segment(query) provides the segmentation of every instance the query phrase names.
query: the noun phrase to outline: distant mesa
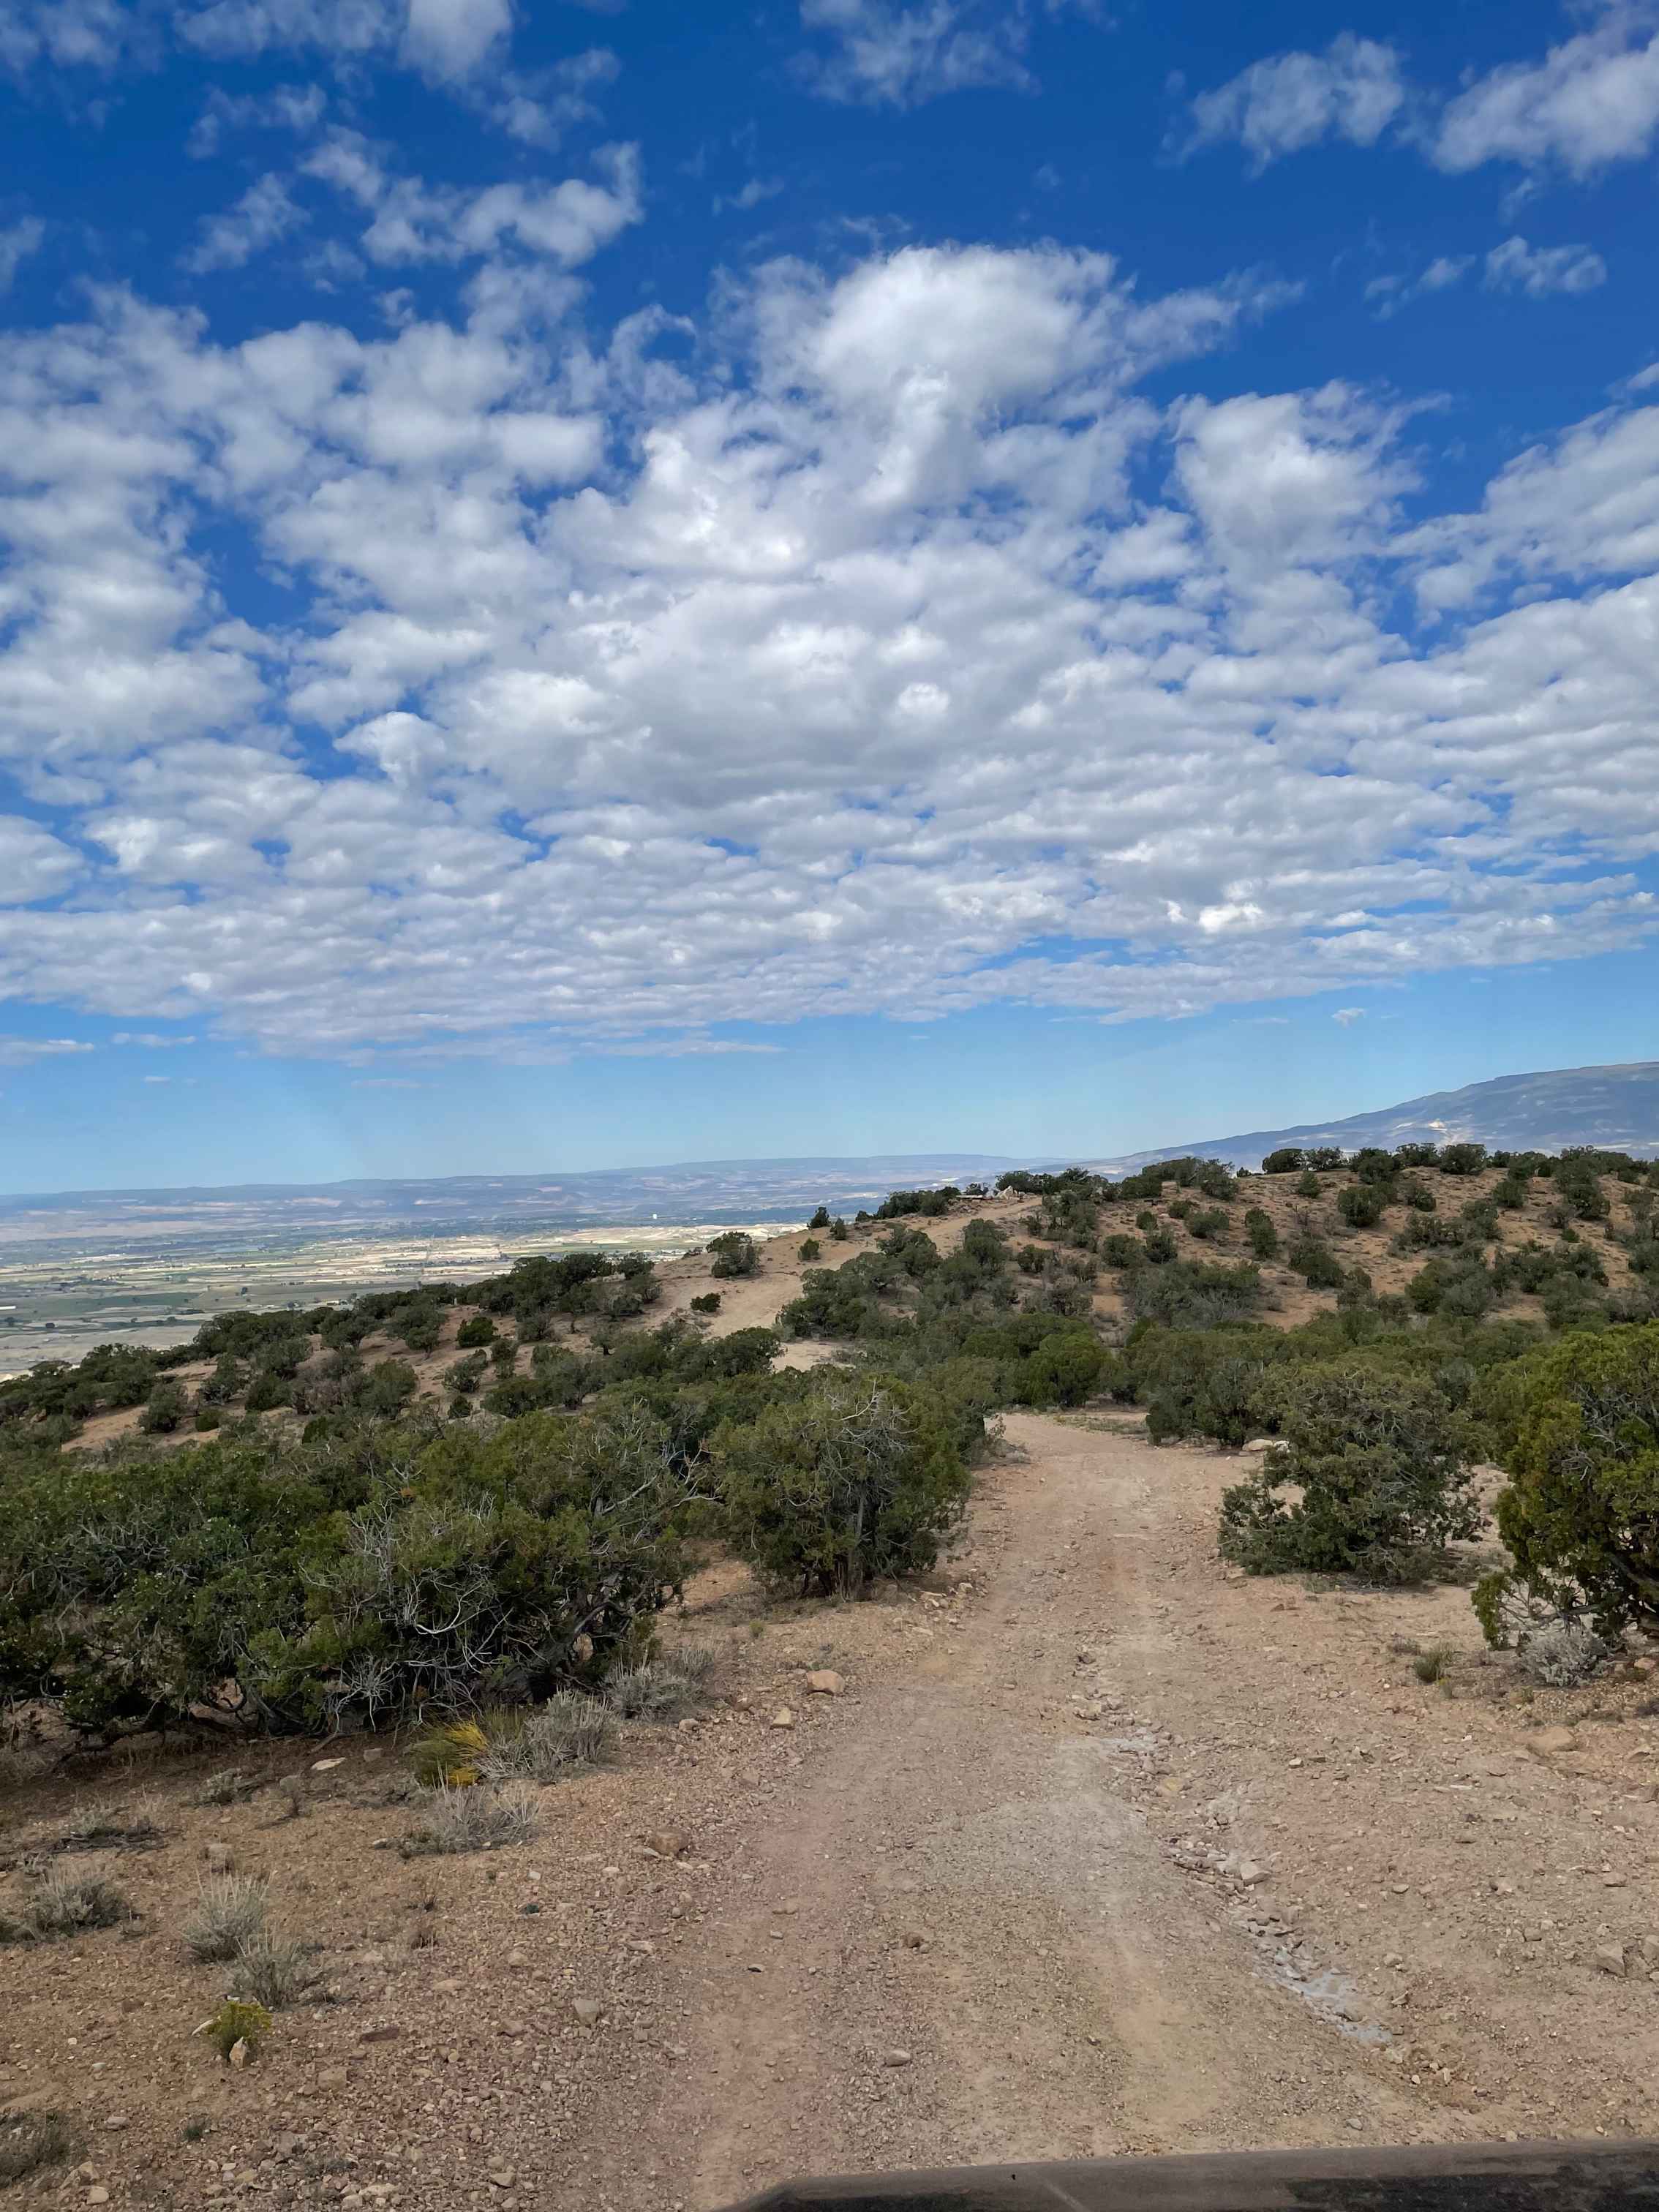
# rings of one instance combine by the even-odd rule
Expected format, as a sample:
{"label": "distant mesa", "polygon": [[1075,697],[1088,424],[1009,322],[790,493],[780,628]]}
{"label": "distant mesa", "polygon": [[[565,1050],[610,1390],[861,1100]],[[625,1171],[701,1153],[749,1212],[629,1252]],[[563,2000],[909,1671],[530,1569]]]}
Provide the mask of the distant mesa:
{"label": "distant mesa", "polygon": [[1659,1157],[1659,1061],[1510,1075],[1323,1124],[1297,1126],[1184,1143],[1091,1164],[1109,1174],[1183,1155],[1215,1158],[1237,1166],[1258,1167],[1265,1155],[1283,1146],[1395,1147],[1408,1142],[1480,1141],[1495,1149],[1534,1150],[1553,1153],[1586,1146],[1647,1158]]}

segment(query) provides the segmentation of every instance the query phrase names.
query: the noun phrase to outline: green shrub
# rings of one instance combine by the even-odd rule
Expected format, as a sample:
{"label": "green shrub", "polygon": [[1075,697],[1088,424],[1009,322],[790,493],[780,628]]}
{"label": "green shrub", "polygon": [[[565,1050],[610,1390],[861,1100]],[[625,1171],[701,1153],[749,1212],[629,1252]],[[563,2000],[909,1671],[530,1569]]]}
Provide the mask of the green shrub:
{"label": "green shrub", "polygon": [[255,2055],[273,2026],[270,2012],[258,2002],[230,1997],[220,2005],[214,2015],[196,2032],[205,2035],[227,2064],[238,2045],[243,2045],[249,2055]]}
{"label": "green shrub", "polygon": [[756,1240],[746,1232],[726,1231],[711,1239],[707,1249],[712,1259],[710,1273],[718,1279],[751,1277],[760,1271],[760,1252]]}
{"label": "green shrub", "polygon": [[1495,1508],[1498,1528],[1513,1557],[1513,1568],[1483,1580],[1476,1593],[1476,1608],[1489,1640],[1507,1640],[1506,1603],[1516,1597],[1558,1613],[1585,1609],[1604,1638],[1614,1643],[1627,1626],[1659,1627],[1659,1322],[1574,1335],[1528,1359],[1486,1400],[1498,1432],[1499,1459],[1511,1478]]}
{"label": "green shrub", "polygon": [[1311,1231],[1304,1230],[1295,1237],[1286,1254],[1286,1265],[1302,1276],[1310,1288],[1340,1288],[1346,1277],[1340,1262],[1324,1240]]}
{"label": "green shrub", "polygon": [[1272,1218],[1263,1208],[1253,1207],[1245,1213],[1245,1225],[1253,1254],[1258,1261],[1267,1261],[1277,1258],[1280,1249],[1279,1233]]}
{"label": "green shrub", "polygon": [[1352,1228],[1372,1227],[1382,1220],[1387,1209],[1387,1192],[1375,1182],[1357,1182],[1344,1187],[1337,1194],[1337,1208],[1343,1219]]}
{"label": "green shrub", "polygon": [[458,1348],[463,1351],[486,1348],[493,1342],[496,1335],[496,1323],[488,1313],[477,1313],[461,1324],[456,1340]]}
{"label": "green shrub", "polygon": [[1461,1176],[1480,1174],[1487,1164],[1486,1147],[1483,1145],[1473,1142],[1455,1142],[1442,1148],[1438,1163],[1441,1171],[1448,1175]]}
{"label": "green shrub", "polygon": [[1470,1431],[1431,1382],[1348,1366],[1285,1374],[1276,1392],[1279,1426],[1290,1449],[1271,1455],[1249,1480],[1227,1490],[1222,1503],[1219,1534],[1222,1554],[1256,1573],[1305,1571],[1360,1574],[1375,1582],[1419,1579],[1450,1540],[1472,1537],[1481,1525],[1468,1466]]}
{"label": "green shrub", "polygon": [[1188,1233],[1200,1241],[1212,1241],[1226,1235],[1231,1226],[1231,1217],[1223,1207],[1212,1207],[1192,1212],[1188,1219]]}
{"label": "green shrub", "polygon": [[1230,1268],[1192,1261],[1179,1261],[1133,1275],[1127,1285],[1127,1302],[1134,1321],[1187,1328],[1213,1328],[1251,1316],[1261,1304],[1261,1287],[1259,1273],[1252,1264]]}
{"label": "green shrub", "polygon": [[[8,1465],[6,1514],[0,1516],[0,1695],[56,1698],[70,1723],[97,1730],[177,1717],[229,1679],[240,1686],[244,1718],[281,1728],[393,1718],[428,1705],[461,1710],[481,1702],[539,1698],[584,1671],[599,1679],[628,1646],[636,1620],[667,1601],[684,1574],[683,1522],[693,1479],[662,1425],[635,1408],[574,1416],[534,1412],[486,1437],[433,1422],[403,1427],[375,1419],[301,1443],[227,1430],[190,1453],[118,1452],[104,1458],[46,1453]],[[591,1639],[592,1660],[572,1657],[582,1634]]]}
{"label": "green shrub", "polygon": [[734,1549],[773,1582],[807,1592],[856,1594],[873,1577],[913,1573],[933,1565],[942,1537],[960,1518],[971,1485],[947,1412],[933,1396],[891,1378],[822,1374],[794,1399],[768,1404],[751,1422],[727,1422],[715,1433],[711,1453],[722,1489],[725,1531]]}
{"label": "green shrub", "polygon": [[1109,1366],[1109,1354],[1093,1333],[1080,1330],[1048,1336],[1021,1364],[1016,1386],[1020,1401],[1036,1407],[1079,1406],[1097,1390]]}
{"label": "green shrub", "polygon": [[803,1262],[812,1262],[821,1258],[821,1242],[815,1237],[805,1237],[798,1248],[798,1256]]}
{"label": "green shrub", "polygon": [[179,1384],[169,1380],[160,1380],[152,1389],[140,1419],[140,1427],[148,1433],[172,1434],[183,1425],[188,1409],[185,1394]]}
{"label": "green shrub", "polygon": [[690,1302],[690,1308],[692,1312],[703,1315],[711,1315],[720,1312],[721,1305],[721,1294],[716,1291],[692,1297]]}

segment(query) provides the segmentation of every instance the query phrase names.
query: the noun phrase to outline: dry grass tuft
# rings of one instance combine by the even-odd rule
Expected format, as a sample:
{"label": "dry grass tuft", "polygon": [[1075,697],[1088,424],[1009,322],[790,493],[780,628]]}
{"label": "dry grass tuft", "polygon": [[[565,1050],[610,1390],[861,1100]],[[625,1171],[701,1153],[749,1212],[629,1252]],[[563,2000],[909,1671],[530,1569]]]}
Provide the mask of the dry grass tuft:
{"label": "dry grass tuft", "polygon": [[50,2111],[16,2116],[0,2123],[0,2185],[11,2185],[71,2160],[78,2155],[82,2145],[69,2120],[62,2113]]}
{"label": "dry grass tuft", "polygon": [[0,1912],[0,1943],[25,1944],[57,1941],[95,1929],[110,1928],[136,1919],[136,1911],[125,1897],[101,1877],[76,1872],[71,1866],[59,1864],[38,1876],[33,1893],[15,1912]]}
{"label": "dry grass tuft", "polygon": [[183,1929],[183,1939],[192,1957],[204,1963],[233,1960],[264,1930],[269,1894],[264,1881],[248,1876],[228,1874],[210,1876],[202,1882],[194,1910]]}
{"label": "dry grass tuft", "polygon": [[651,1658],[618,1672],[605,1684],[605,1700],[623,1718],[664,1721],[679,1718],[708,1700],[708,1680],[714,1663],[714,1653],[701,1646],[686,1646],[668,1657]]}
{"label": "dry grass tuft", "polygon": [[539,1830],[539,1811],[535,1792],[520,1782],[498,1790],[440,1784],[425,1809],[424,1817],[400,1840],[399,1851],[404,1857],[466,1853],[530,1840]]}

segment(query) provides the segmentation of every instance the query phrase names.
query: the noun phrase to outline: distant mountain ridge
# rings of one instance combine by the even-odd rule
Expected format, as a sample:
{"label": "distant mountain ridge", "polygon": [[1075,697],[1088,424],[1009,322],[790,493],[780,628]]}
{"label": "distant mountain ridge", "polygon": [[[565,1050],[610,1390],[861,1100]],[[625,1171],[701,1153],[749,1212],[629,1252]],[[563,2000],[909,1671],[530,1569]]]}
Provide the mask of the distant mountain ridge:
{"label": "distant mountain ridge", "polygon": [[1394,1147],[1407,1142],[1481,1141],[1494,1148],[1558,1152],[1573,1146],[1594,1146],[1645,1158],[1659,1157],[1659,1060],[1510,1075],[1326,1123],[1298,1125],[1180,1145],[1091,1163],[1104,1172],[1121,1172],[1182,1155],[1208,1158],[1255,1168],[1267,1154],[1285,1146]]}

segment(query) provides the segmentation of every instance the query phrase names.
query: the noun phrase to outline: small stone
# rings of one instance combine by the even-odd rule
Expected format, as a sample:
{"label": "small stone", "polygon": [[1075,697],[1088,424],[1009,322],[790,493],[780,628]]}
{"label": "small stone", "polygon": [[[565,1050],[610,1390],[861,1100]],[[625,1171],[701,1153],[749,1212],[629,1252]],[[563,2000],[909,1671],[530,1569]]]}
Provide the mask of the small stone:
{"label": "small stone", "polygon": [[1603,1943],[1595,1947],[1592,1955],[1593,1962],[1597,1971],[1618,1978],[1623,1978],[1626,1972],[1626,1960],[1623,1946],[1616,1943]]}
{"label": "small stone", "polygon": [[365,2028],[360,2032],[359,2040],[366,2044],[386,2043],[398,2039],[403,2030],[398,2026],[391,2023]]}
{"label": "small stone", "polygon": [[1638,1676],[1650,1677],[1659,1668],[1659,1661],[1651,1656],[1644,1656],[1633,1660],[1632,1670]]}
{"label": "small stone", "polygon": [[1627,1886],[1626,1876],[1615,1873],[1603,1874],[1601,1879],[1601,1886],[1609,1888],[1621,1888]]}
{"label": "small stone", "polygon": [[1267,1879],[1267,1869],[1254,1860],[1246,1858],[1237,1867],[1237,1877],[1240,1883],[1247,1887],[1255,1887]]}
{"label": "small stone", "polygon": [[339,1767],[345,1763],[342,1758],[331,1758],[316,1760],[313,1764],[310,1771],[319,1773],[328,1772]]}
{"label": "small stone", "polygon": [[124,2113],[114,2113],[106,2118],[104,2124],[106,2130],[125,2130],[130,2124],[130,2117]]}
{"label": "small stone", "polygon": [[344,2089],[349,2086],[349,2070],[343,2065],[320,2069],[317,2075],[317,2086],[323,2089]]}
{"label": "small stone", "polygon": [[888,2051],[884,2057],[883,2063],[885,2068],[897,2069],[908,2067],[913,2063],[912,2052],[903,2049],[895,2049]]}
{"label": "small stone", "polygon": [[1564,1726],[1553,1726],[1539,1730],[1530,1738],[1529,1749],[1540,1755],[1553,1755],[1571,1751],[1577,1745],[1577,1738],[1573,1730]]}
{"label": "small stone", "polygon": [[228,2064],[238,2070],[246,2069],[252,2063],[252,2051],[246,2039],[239,2039],[232,2046],[228,2054]]}
{"label": "small stone", "polygon": [[830,1696],[838,1696],[845,1687],[844,1678],[834,1670],[823,1669],[810,1672],[806,1678],[806,1688],[811,1693]]}
{"label": "small stone", "polygon": [[664,1831],[647,1835],[642,1839],[646,1846],[664,1858],[676,1859],[690,1849],[689,1839],[680,1832]]}
{"label": "small stone", "polygon": [[774,1729],[788,1729],[795,1727],[795,1715],[789,1707],[781,1707],[774,1713],[770,1724]]}
{"label": "small stone", "polygon": [[602,2016],[604,2008],[600,2001],[586,1997],[579,1997],[572,2000],[572,2009],[578,2021],[587,2027],[597,2024]]}
{"label": "small stone", "polygon": [[234,1869],[234,1856],[228,1844],[219,1840],[209,1840],[202,1845],[202,1856],[210,1875],[227,1875]]}
{"label": "small stone", "polygon": [[107,2187],[100,2185],[89,2188],[87,2192],[85,2201],[90,2205],[100,2205],[108,2203],[110,2200],[110,2191]]}

